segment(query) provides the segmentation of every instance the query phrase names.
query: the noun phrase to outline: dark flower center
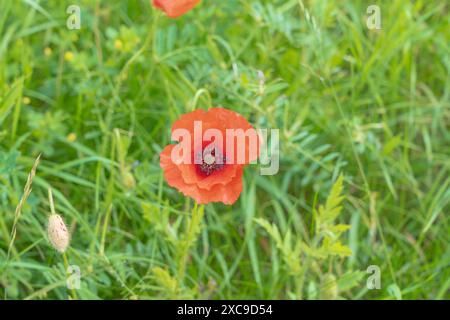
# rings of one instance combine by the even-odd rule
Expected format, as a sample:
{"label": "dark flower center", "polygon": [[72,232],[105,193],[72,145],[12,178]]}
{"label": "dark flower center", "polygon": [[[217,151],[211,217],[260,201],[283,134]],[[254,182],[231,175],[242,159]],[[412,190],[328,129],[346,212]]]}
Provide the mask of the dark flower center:
{"label": "dark flower center", "polygon": [[[208,176],[214,173],[223,169],[226,163],[226,159],[222,154],[218,152],[217,153],[215,148],[209,151],[204,149],[203,154],[203,158],[201,162],[201,163],[196,165],[197,169],[198,172],[203,175]],[[201,155],[198,156],[201,157]]]}

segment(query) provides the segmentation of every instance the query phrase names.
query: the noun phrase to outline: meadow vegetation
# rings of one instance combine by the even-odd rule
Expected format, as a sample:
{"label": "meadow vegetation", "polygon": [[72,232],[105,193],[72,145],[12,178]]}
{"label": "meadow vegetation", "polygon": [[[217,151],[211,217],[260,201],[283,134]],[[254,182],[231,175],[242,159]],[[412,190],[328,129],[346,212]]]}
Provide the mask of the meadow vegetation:
{"label": "meadow vegetation", "polygon": [[[0,299],[156,299],[160,298],[249,299],[450,299],[450,14],[448,1],[427,0],[407,1],[207,0],[176,21],[153,9],[148,0],[114,1],[76,1],[81,9],[81,30],[68,30],[66,8],[75,1],[2,0],[0,10]],[[170,141],[170,126],[181,114],[220,105],[244,115],[255,127],[280,129],[280,171],[275,175],[262,177],[258,166],[249,166],[245,171],[243,194],[234,205],[210,204],[201,207],[166,184],[159,165],[159,153]],[[64,257],[48,243],[46,229],[51,210],[47,192],[51,187],[56,212],[63,217],[72,236]],[[373,3],[381,6],[381,30],[369,30],[366,25],[366,8]],[[69,291],[66,285],[66,265],[77,265],[81,273],[80,289]],[[381,289],[369,289],[367,268],[372,265],[380,269]],[[30,171],[41,153],[41,158],[27,196],[17,213]]]}

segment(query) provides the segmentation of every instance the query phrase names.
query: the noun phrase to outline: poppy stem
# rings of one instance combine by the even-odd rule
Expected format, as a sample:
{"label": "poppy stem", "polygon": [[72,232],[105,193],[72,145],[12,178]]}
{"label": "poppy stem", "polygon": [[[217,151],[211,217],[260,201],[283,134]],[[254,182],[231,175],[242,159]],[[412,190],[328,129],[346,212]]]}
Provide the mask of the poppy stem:
{"label": "poppy stem", "polygon": [[207,107],[210,108],[212,107],[212,99],[210,94],[208,90],[204,88],[202,88],[197,91],[194,97],[194,99],[192,103],[191,110],[192,111],[196,110],[196,108],[201,96],[204,95],[207,97]]}
{"label": "poppy stem", "polygon": [[187,225],[185,232],[180,241],[178,245],[178,278],[178,286],[183,285],[186,271],[186,267],[188,262],[190,248],[196,243],[198,236],[201,230],[202,219],[204,214],[204,205],[199,205],[195,203],[193,208],[192,213],[188,218],[186,225]]}

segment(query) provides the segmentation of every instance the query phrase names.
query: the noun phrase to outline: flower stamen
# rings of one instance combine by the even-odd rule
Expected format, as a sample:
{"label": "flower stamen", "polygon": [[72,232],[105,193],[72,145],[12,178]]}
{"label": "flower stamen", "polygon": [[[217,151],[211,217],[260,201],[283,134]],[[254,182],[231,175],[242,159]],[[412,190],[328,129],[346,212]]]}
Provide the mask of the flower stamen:
{"label": "flower stamen", "polygon": [[[215,148],[210,151],[205,151],[204,154],[203,158],[201,163],[197,165],[197,168],[200,173],[204,175],[208,176],[214,173],[223,169],[225,165],[226,160],[227,159],[220,154],[216,154]],[[222,161],[219,160],[222,158]]]}

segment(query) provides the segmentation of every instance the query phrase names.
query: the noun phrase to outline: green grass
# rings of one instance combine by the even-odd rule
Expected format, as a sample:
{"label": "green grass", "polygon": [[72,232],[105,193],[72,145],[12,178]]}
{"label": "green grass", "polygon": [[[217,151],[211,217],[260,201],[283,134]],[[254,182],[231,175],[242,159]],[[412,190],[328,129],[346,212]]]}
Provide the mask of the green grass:
{"label": "green grass", "polygon": [[[69,299],[145,299],[168,298],[237,299],[304,299],[327,298],[362,299],[450,299],[450,282],[450,13],[447,1],[406,1],[206,0],[193,11],[174,21],[152,9],[148,1],[4,1],[0,5],[0,297],[6,299]],[[199,207],[166,184],[159,166],[159,153],[170,140],[170,126],[183,112],[220,105],[243,114],[255,127],[280,129],[280,172],[274,176],[260,176],[258,166],[247,166],[243,194],[232,207],[214,203]],[[63,257],[52,248],[46,238],[49,186],[52,190],[56,207],[72,231],[72,241],[67,254],[68,264],[80,266],[82,287],[74,293],[67,289]],[[43,153],[29,198],[17,220],[14,214],[35,159]],[[82,30],[66,29],[66,7],[71,4],[81,5]],[[367,30],[366,7],[375,3],[381,7],[382,30]],[[366,268],[376,264],[381,270],[381,290],[368,290]],[[265,74],[265,86],[260,86],[259,69]],[[349,230],[336,231],[336,225],[351,225]],[[323,246],[326,238],[340,245]],[[16,221],[17,232],[14,239],[10,236]]]}

